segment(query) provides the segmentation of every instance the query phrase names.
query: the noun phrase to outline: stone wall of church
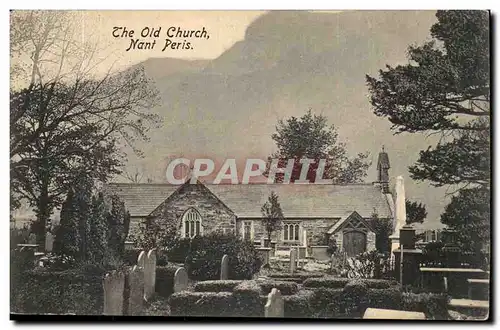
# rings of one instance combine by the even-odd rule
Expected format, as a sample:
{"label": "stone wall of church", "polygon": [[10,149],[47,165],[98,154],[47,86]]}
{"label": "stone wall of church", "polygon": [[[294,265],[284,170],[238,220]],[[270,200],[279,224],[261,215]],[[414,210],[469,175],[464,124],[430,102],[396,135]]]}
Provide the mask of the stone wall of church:
{"label": "stone wall of church", "polygon": [[155,222],[163,226],[176,229],[177,235],[182,236],[182,218],[185,212],[191,208],[196,209],[200,214],[202,218],[202,234],[207,234],[213,232],[223,232],[225,233],[234,232],[236,226],[235,215],[218,199],[204,186],[200,184],[186,184],[172,195],[154,211],[150,214],[155,220]]}
{"label": "stone wall of church", "polygon": [[[324,244],[322,242],[328,229],[336,223],[339,219],[334,218],[330,219],[286,219],[285,222],[295,222],[301,225],[299,236],[300,245],[303,245],[303,230],[307,230],[308,241],[308,245],[315,245]],[[242,236],[242,226],[245,221],[252,221],[254,240],[260,240],[261,236],[267,238],[267,234],[261,220],[257,219],[242,219],[237,220],[237,233]],[[283,229],[280,229],[272,234],[272,241],[276,241],[279,244],[285,244],[282,240],[282,233]]]}

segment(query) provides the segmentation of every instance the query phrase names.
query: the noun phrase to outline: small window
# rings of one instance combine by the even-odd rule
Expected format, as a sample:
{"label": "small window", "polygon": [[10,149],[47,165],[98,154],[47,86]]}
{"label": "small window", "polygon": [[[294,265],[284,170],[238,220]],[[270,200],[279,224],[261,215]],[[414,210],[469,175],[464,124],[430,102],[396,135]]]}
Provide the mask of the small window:
{"label": "small window", "polygon": [[253,226],[252,221],[244,221],[242,225],[242,235],[243,239],[247,240],[251,240],[253,236]]}
{"label": "small window", "polygon": [[283,228],[283,240],[286,241],[299,241],[300,224],[296,223],[284,223]]}
{"label": "small window", "polygon": [[190,209],[183,215],[184,237],[190,238],[201,235],[202,226],[201,223],[202,222],[201,215],[194,209]]}

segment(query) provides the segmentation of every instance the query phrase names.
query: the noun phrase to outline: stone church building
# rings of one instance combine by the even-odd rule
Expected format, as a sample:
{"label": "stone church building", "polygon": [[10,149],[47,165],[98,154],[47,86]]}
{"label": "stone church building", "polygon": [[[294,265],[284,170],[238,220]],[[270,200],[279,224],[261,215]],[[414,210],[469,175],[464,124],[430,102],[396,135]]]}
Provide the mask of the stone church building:
{"label": "stone church building", "polygon": [[273,191],[277,194],[285,218],[279,231],[274,233],[272,239],[279,245],[304,245],[303,230],[307,232],[308,245],[325,245],[325,239],[333,236],[336,240],[337,246],[351,255],[375,249],[375,235],[371,222],[372,216],[375,212],[379,218],[393,220],[394,208],[393,197],[389,190],[389,160],[386,152],[382,150],[377,161],[378,181],[370,184],[335,185],[331,184],[223,184],[217,185],[200,183],[194,184],[186,183],[182,185],[159,184],[110,183],[106,190],[110,193],[115,193],[121,197],[131,215],[130,233],[134,235],[138,234],[139,223],[149,217],[160,223],[167,224],[175,228],[179,236],[190,237],[214,232],[235,233],[245,239],[260,241],[261,237],[267,237],[261,221],[261,208]]}

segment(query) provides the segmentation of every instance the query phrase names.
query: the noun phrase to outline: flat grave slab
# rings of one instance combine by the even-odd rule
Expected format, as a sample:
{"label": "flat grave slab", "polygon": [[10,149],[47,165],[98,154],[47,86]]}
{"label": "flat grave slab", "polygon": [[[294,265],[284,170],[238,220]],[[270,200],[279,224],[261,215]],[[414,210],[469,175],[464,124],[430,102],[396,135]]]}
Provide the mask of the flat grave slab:
{"label": "flat grave slab", "polygon": [[373,319],[396,320],[425,320],[425,314],[420,312],[416,312],[396,310],[384,309],[368,308],[365,312],[363,319]]}

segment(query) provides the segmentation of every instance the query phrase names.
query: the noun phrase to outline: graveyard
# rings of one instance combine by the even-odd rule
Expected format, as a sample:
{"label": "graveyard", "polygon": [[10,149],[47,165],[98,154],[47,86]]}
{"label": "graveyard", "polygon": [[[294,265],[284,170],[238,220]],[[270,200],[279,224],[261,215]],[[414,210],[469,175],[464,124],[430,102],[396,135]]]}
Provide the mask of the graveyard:
{"label": "graveyard", "polygon": [[[249,272],[239,271],[238,255],[223,254],[221,258],[207,260],[189,255],[182,261],[182,255],[156,248],[145,250],[128,248],[125,263],[116,269],[101,271],[88,269],[85,273],[70,270],[50,271],[47,262],[49,253],[36,252],[36,244],[18,244],[12,257],[21,260],[23,272],[12,282],[24,287],[24,291],[14,287],[12,313],[81,315],[191,317],[233,317],[266,318],[341,319],[482,320],[489,315],[489,272],[465,266],[457,267],[426,267],[412,256],[405,261],[404,250],[402,267],[393,264],[402,256],[391,261],[375,251],[350,259],[343,252],[332,253],[329,257],[314,255],[311,247],[290,247],[287,254],[284,247],[265,248],[263,243],[249,246],[257,260],[256,268]],[[410,236],[401,235],[404,244],[409,239],[408,251],[413,250]],[[194,246],[192,238],[189,246]],[[49,241],[45,249],[51,247]]]}

